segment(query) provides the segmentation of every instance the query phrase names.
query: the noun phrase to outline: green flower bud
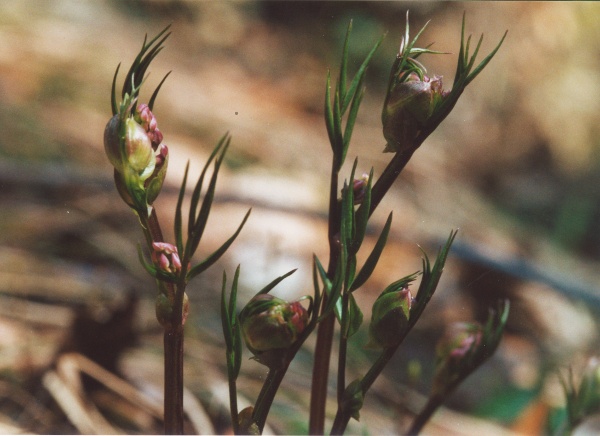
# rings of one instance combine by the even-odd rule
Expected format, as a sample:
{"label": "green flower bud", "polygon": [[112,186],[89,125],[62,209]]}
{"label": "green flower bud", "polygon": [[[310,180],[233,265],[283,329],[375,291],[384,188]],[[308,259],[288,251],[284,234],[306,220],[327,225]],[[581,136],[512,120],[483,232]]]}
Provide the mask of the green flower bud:
{"label": "green flower bud", "polygon": [[122,119],[121,115],[117,114],[110,119],[105,129],[104,136],[104,141],[105,151],[109,160],[118,172],[126,176],[130,172],[138,176],[143,181],[147,179],[154,171],[155,162],[154,151],[152,147],[152,143],[144,128],[137,123],[133,118]]}
{"label": "green flower bud", "polygon": [[410,310],[412,302],[412,296],[408,287],[404,287],[399,290],[384,292],[378,297],[373,306],[371,323],[369,329],[371,340],[371,344],[377,347],[386,348],[397,346],[402,339],[407,328],[410,315]]}
{"label": "green flower bud", "polygon": [[438,76],[430,78],[425,75],[421,77],[417,73],[412,73],[402,82],[391,81],[382,113],[383,133],[387,143],[384,152],[401,152],[415,146],[415,140],[423,130],[428,128],[430,120],[443,100],[450,93],[443,91],[442,77]]}
{"label": "green flower bud", "polygon": [[141,180],[145,180],[153,173],[155,165],[155,160],[154,151],[152,147],[152,143],[145,129],[132,118],[128,118],[125,122],[125,151],[126,163],[135,173],[139,174]]}
{"label": "green flower bud", "polygon": [[290,303],[268,294],[258,294],[245,307],[240,314],[240,323],[244,339],[249,350],[257,356],[262,353],[273,350],[288,349],[294,344],[308,323],[308,311],[297,301]]}

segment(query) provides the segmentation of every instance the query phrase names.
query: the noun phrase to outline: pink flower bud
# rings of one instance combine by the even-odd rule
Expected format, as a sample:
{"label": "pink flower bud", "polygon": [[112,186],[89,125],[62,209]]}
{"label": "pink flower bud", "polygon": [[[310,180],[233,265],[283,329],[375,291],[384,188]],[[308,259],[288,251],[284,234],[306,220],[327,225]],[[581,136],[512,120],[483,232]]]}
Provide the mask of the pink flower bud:
{"label": "pink flower bud", "polygon": [[136,109],[136,114],[135,119],[139,122],[146,132],[151,141],[154,150],[156,150],[161,143],[163,139],[163,135],[158,128],[156,119],[147,104],[139,104]]}
{"label": "pink flower bud", "polygon": [[163,242],[153,242],[152,245],[153,250],[151,256],[153,262],[158,269],[164,272],[172,274],[176,274],[181,271],[182,265],[176,247],[171,244]]}

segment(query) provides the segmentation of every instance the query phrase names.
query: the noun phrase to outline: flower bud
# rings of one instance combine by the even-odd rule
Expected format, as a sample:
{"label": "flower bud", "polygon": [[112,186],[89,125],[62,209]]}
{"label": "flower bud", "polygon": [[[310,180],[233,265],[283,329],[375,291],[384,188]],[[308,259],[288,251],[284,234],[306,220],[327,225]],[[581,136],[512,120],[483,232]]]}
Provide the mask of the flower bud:
{"label": "flower bud", "polygon": [[146,200],[148,204],[152,204],[159,194],[162,188],[166,175],[168,164],[168,147],[164,144],[160,144],[155,157],[155,166],[153,174],[146,182]]}
{"label": "flower bud", "polygon": [[[104,138],[105,151],[111,163],[119,173],[124,175],[127,180],[138,177],[141,182],[145,180],[153,173],[155,165],[155,159],[151,141],[143,127],[138,124],[133,118],[128,118],[123,121],[119,115],[115,115],[109,121],[105,129]],[[136,183],[132,179],[132,183]]]}
{"label": "flower bud", "polygon": [[279,349],[288,349],[298,338],[308,324],[308,313],[298,300],[290,303],[269,294],[259,294],[252,299],[240,313],[240,323],[246,344],[252,353],[256,355],[267,351]]}
{"label": "flower bud", "polygon": [[442,393],[449,389],[458,381],[465,377],[477,368],[480,363],[474,356],[478,353],[480,345],[482,345],[483,331],[483,327],[478,323],[454,323],[447,330],[436,346],[436,364],[435,373],[433,381],[433,391],[437,393]]}
{"label": "flower bud", "polygon": [[353,196],[355,205],[361,204],[364,198],[367,187],[369,180],[369,175],[365,173],[362,177],[358,179],[354,179],[353,184]]}
{"label": "flower bud", "polygon": [[147,104],[139,104],[136,109],[135,119],[143,127],[151,141],[153,149],[156,150],[163,140],[163,136],[157,126],[157,122],[155,117]]}
{"label": "flower bud", "polygon": [[371,323],[369,329],[371,341],[371,345],[384,348],[389,348],[398,345],[401,340],[407,328],[410,315],[410,310],[412,303],[412,296],[408,287],[406,286],[396,291],[384,292],[378,297],[373,306]]}
{"label": "flower bud", "polygon": [[164,272],[172,274],[178,274],[181,270],[182,266],[177,249],[174,245],[162,242],[153,242],[152,245],[153,250],[151,254],[152,261],[158,269]]}
{"label": "flower bud", "polygon": [[423,130],[427,128],[430,120],[438,106],[449,93],[444,91],[441,76],[430,78],[424,74],[421,79],[417,73],[410,73],[403,82],[392,81],[388,91],[382,113],[383,133],[387,142],[385,152],[401,152],[415,146],[415,140]]}

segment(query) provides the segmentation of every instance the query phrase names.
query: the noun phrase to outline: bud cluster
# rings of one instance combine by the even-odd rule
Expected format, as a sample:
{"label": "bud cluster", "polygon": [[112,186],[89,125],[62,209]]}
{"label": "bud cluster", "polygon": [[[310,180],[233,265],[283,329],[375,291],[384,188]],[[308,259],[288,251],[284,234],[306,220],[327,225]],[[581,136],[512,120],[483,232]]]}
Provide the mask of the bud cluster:
{"label": "bud cluster", "polygon": [[166,273],[177,274],[181,271],[182,265],[179,257],[177,248],[171,244],[163,242],[152,242],[152,248],[153,250],[151,254],[152,261],[158,269]]}

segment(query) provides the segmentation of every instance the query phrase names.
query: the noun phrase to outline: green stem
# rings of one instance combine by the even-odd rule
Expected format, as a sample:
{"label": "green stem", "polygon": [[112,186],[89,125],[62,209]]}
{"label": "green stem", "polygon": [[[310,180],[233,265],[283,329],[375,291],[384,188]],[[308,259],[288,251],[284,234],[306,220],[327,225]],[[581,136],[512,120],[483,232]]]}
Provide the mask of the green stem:
{"label": "green stem", "polygon": [[253,420],[257,425],[261,434],[262,434],[267,417],[275,396],[288,368],[291,359],[286,358],[285,362],[281,367],[269,370],[267,377],[256,402],[253,414]]}
{"label": "green stem", "polygon": [[[364,396],[366,393],[383,370],[393,356],[398,347],[397,347],[386,348],[382,353],[374,364],[367,373],[361,380],[360,385]],[[331,434],[343,434],[351,417],[352,410],[339,407],[332,427]],[[342,404],[339,401],[338,404]]]}
{"label": "green stem", "polygon": [[240,434],[239,421],[238,417],[239,413],[238,410],[237,397],[237,393],[236,380],[229,377],[229,390],[230,408],[230,412],[232,423],[234,435]]}

